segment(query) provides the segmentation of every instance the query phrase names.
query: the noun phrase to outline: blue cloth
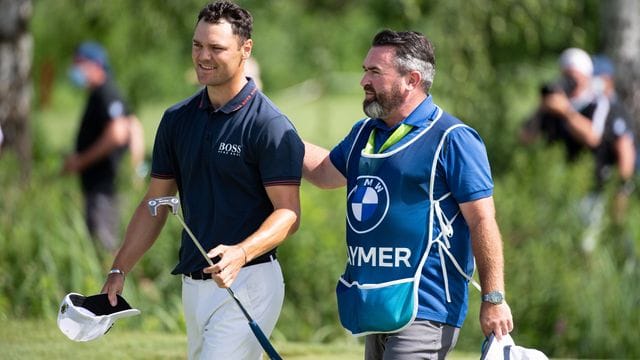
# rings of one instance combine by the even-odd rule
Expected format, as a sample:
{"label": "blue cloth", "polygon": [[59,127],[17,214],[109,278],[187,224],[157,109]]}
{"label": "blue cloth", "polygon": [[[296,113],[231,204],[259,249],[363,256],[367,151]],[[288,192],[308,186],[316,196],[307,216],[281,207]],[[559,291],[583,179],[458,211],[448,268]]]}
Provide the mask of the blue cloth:
{"label": "blue cloth", "polygon": [[[358,122],[344,140],[331,151],[330,158],[333,164],[347,179],[348,206],[347,229],[348,242],[367,241],[371,244],[384,243],[389,238],[405,241],[412,238],[422,242],[426,241],[430,206],[428,189],[432,158],[437,141],[448,127],[463,123],[445,112],[433,128],[426,130],[432,123],[431,117],[437,109],[430,95],[403,121],[415,126],[413,130],[400,141],[388,149],[385,153],[393,152],[399,149],[398,154],[380,161],[364,161],[361,152],[372,129],[382,129],[386,126],[377,118],[363,125],[363,121]],[[493,183],[485,147],[477,132],[466,126],[456,128],[446,135],[442,150],[438,155],[434,188],[434,200],[450,192],[451,196],[439,202],[443,212],[451,220],[459,210],[459,204],[491,196],[493,191]],[[422,270],[419,282],[417,318],[445,323],[457,327],[461,327],[467,312],[468,300],[468,281],[457,272],[449,259],[444,259],[448,272],[449,289],[452,301],[447,303],[440,256],[435,245],[431,250]],[[362,191],[362,180],[364,176],[381,178],[388,189],[388,212],[383,215],[370,205],[368,213],[362,204],[354,204],[352,191]],[[473,259],[469,230],[463,218],[460,214],[453,223],[453,236],[449,241],[451,245],[449,249],[468,276],[473,273]],[[353,271],[371,281],[357,269],[348,265],[344,276],[350,277]],[[366,223],[375,220],[377,215],[381,225],[374,227]],[[404,270],[394,267],[379,270],[400,272]],[[434,237],[442,231],[436,224]],[[392,131],[377,131],[382,136]],[[381,137],[375,144],[382,143],[385,139]],[[386,276],[383,271],[379,276]],[[411,145],[402,147],[413,141]],[[408,274],[398,274],[402,277]]]}
{"label": "blue cloth", "polygon": [[77,60],[89,60],[94,62],[102,66],[104,70],[109,70],[109,62],[107,53],[105,49],[99,44],[95,42],[82,42],[77,48],[75,54]]}
{"label": "blue cloth", "polygon": [[[300,185],[304,146],[291,122],[276,107],[271,101],[258,90],[251,79],[238,95],[218,110],[213,109],[208,98],[206,88],[166,111],[158,128],[153,153],[151,176],[160,179],[176,179],[185,220],[204,248],[208,250],[220,244],[229,245],[237,244],[254,232],[274,210],[264,187],[279,185]],[[207,264],[186,233],[183,232],[179,261],[172,273],[176,274],[193,272],[205,268]],[[269,257],[276,249],[262,256]]]}
{"label": "blue cloth", "polygon": [[599,76],[604,75],[615,76],[615,67],[613,63],[610,58],[605,55],[599,54],[601,55],[596,55],[592,57],[593,69],[593,76]]}

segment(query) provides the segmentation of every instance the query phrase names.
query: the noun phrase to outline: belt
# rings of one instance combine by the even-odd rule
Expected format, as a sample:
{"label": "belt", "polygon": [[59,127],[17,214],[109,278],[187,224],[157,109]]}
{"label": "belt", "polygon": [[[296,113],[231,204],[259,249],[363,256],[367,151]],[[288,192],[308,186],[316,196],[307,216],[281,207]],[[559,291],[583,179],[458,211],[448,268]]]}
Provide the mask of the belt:
{"label": "belt", "polygon": [[[268,262],[275,261],[277,257],[275,253],[274,254],[266,255],[261,256],[249,262],[242,267],[245,267],[260,264]],[[205,273],[201,270],[193,272],[184,274],[186,276],[191,278],[195,280],[207,280],[212,279],[212,274],[208,273]]]}

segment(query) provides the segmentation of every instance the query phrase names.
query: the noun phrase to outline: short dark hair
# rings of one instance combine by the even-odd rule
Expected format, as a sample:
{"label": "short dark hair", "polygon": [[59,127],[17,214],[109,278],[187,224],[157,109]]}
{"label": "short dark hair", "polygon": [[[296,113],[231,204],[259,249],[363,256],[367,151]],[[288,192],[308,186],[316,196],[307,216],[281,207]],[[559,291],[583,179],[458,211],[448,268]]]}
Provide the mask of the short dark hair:
{"label": "short dark hair", "polygon": [[397,32],[389,29],[385,29],[377,33],[372,42],[372,46],[390,46],[395,48],[395,64],[398,71],[403,74],[412,71],[418,71],[422,74],[423,80],[423,87],[427,93],[432,85],[435,74],[435,56],[433,44],[422,33],[413,31],[405,31]]}
{"label": "short dark hair", "polygon": [[236,4],[226,1],[215,1],[217,2],[208,4],[198,13],[197,24],[202,20],[211,24],[216,24],[224,20],[225,20],[231,24],[233,34],[238,36],[242,42],[251,39],[253,20],[252,16],[248,10],[242,8]]}

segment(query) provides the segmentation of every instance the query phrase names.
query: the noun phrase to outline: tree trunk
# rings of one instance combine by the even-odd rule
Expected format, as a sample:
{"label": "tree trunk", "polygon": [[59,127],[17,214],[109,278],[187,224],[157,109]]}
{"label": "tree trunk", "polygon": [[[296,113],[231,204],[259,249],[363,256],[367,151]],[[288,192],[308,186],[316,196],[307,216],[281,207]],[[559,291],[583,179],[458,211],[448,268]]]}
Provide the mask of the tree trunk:
{"label": "tree trunk", "polygon": [[23,179],[28,177],[31,169],[32,147],[29,117],[32,91],[30,77],[31,73],[33,40],[28,28],[28,23],[31,17],[32,9],[31,0],[0,0],[0,52],[0,125],[4,134],[3,150],[11,150],[15,152],[21,165],[21,174]]}
{"label": "tree trunk", "polygon": [[635,123],[636,129],[640,129],[640,0],[607,0],[601,2],[603,51],[610,56],[616,65],[616,84],[620,97],[631,113]]}

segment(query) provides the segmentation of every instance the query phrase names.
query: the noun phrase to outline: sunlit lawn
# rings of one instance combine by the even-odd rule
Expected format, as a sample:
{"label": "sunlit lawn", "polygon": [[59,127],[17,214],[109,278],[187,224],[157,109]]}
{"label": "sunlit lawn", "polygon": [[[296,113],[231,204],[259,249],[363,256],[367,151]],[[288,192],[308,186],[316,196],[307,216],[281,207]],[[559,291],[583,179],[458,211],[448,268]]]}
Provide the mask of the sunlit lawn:
{"label": "sunlit lawn", "polygon": [[[0,359],[45,359],[49,360],[86,359],[104,360],[123,359],[186,359],[186,336],[181,333],[171,333],[136,331],[119,329],[117,323],[109,333],[101,338],[90,342],[74,342],[66,338],[59,330],[54,319],[43,320],[2,320],[0,327]],[[291,343],[275,342],[274,345],[284,359],[307,360],[327,360],[331,359],[348,360],[363,359],[362,345],[354,341],[350,343],[329,344]],[[454,360],[477,359],[479,354],[454,353],[450,358]]]}

